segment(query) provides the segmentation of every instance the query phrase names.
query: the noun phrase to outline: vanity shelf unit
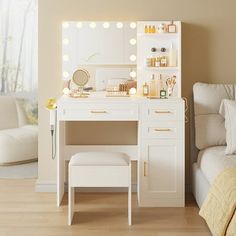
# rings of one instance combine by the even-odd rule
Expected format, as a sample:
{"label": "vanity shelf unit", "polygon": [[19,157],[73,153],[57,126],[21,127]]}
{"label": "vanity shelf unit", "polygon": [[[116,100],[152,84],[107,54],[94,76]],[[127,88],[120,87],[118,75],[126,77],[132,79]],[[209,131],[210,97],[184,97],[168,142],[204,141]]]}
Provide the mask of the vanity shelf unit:
{"label": "vanity shelf unit", "polygon": [[[138,27],[134,37],[134,30],[128,39],[135,37],[137,44],[133,45],[130,50],[126,50],[125,54],[129,55],[133,54],[137,64],[137,81],[138,95],[121,98],[111,98],[100,92],[95,92],[85,99],[79,99],[63,96],[58,100],[57,117],[57,126],[58,130],[57,145],[57,205],[59,206],[62,200],[65,190],[64,186],[65,180],[65,162],[69,160],[74,153],[81,151],[119,151],[127,153],[133,161],[137,161],[137,193],[139,206],[158,207],[183,207],[185,204],[185,168],[184,141],[185,105],[181,95],[181,22],[175,21],[177,28],[177,33],[165,33],[145,34],[144,29],[145,25],[155,25],[156,27],[162,23],[167,24],[171,21],[146,21],[142,22],[131,23]],[[119,145],[104,144],[104,145],[74,145],[65,143],[66,132],[65,127],[65,122],[79,122],[83,121],[109,122],[114,121],[134,122],[137,127],[137,139],[134,144],[130,145],[125,144]],[[177,81],[174,92],[174,96],[167,99],[149,99],[140,95],[140,91],[144,82],[149,82],[153,73],[156,74],[176,75]],[[169,48],[172,42],[177,51],[177,66],[173,67],[146,67],[144,61],[149,54],[152,47],[162,47]],[[98,69],[101,65],[109,67],[113,64],[134,67],[136,63],[132,63],[128,60],[125,64],[122,60],[120,62],[111,60],[99,62],[95,61],[90,63],[82,61],[79,65],[95,65]],[[76,43],[72,40],[68,28],[63,30],[63,36],[71,42],[63,46],[63,51],[65,55],[69,55],[69,58],[74,58],[70,52],[74,52]],[[63,70],[68,75],[78,67],[77,60],[63,62]],[[77,23],[70,23],[69,28],[78,34]],[[132,25],[128,23],[123,25],[128,29]],[[116,28],[116,22],[110,23]],[[102,27],[101,21],[97,26]],[[89,21],[84,25],[90,25]],[[115,32],[120,29],[114,28]],[[91,34],[93,29],[89,29]],[[99,60],[94,57],[93,60]]]}
{"label": "vanity shelf unit", "polygon": [[[175,75],[177,79],[174,91],[174,96],[167,99],[148,99],[141,105],[140,136],[140,143],[141,147],[140,151],[139,170],[139,186],[138,197],[140,206],[159,207],[183,207],[185,204],[185,174],[184,136],[185,113],[184,109],[185,105],[183,99],[181,99],[181,22],[175,21],[177,33],[143,33],[146,25],[157,26],[163,23],[167,25],[171,21],[146,21],[137,23],[137,82],[139,95],[142,93],[142,87],[145,82],[149,83],[153,73],[158,78],[158,74],[169,76]],[[151,52],[151,48],[165,48],[169,49],[172,43],[177,52],[177,65],[174,67],[147,67],[144,62]]]}

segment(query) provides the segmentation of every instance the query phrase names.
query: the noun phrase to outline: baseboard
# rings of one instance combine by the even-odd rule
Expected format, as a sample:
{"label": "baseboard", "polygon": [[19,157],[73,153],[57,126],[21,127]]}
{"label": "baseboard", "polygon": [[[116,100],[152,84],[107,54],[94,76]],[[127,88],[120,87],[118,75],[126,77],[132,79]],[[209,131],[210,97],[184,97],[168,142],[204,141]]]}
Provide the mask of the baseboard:
{"label": "baseboard", "polygon": [[[36,181],[35,190],[37,192],[56,192],[56,183],[54,182],[44,182]],[[78,191],[83,192],[127,192],[127,188],[121,188],[123,187],[117,188],[112,188],[106,187],[108,188],[102,187],[100,188],[79,188]],[[138,184],[134,183],[132,185],[132,192],[137,192],[137,185]],[[66,182],[65,185],[65,192],[68,188],[68,186]]]}

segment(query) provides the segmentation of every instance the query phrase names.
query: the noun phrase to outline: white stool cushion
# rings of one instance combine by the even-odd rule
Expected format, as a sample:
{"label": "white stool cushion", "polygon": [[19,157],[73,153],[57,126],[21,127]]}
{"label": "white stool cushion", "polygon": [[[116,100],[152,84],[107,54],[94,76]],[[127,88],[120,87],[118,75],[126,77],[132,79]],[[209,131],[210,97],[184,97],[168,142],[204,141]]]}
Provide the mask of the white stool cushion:
{"label": "white stool cushion", "polygon": [[71,166],[128,166],[130,162],[130,160],[129,156],[124,153],[118,152],[80,152],[72,156],[72,157],[69,164]]}

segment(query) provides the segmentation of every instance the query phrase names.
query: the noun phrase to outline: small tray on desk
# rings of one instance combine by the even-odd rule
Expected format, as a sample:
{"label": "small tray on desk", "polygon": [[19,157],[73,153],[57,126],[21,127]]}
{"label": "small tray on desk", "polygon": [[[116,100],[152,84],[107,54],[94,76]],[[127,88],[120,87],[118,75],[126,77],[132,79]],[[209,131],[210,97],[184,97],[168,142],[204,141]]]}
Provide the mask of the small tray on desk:
{"label": "small tray on desk", "polygon": [[117,91],[115,92],[106,92],[106,97],[130,97],[129,93],[128,95],[127,92],[123,92]]}

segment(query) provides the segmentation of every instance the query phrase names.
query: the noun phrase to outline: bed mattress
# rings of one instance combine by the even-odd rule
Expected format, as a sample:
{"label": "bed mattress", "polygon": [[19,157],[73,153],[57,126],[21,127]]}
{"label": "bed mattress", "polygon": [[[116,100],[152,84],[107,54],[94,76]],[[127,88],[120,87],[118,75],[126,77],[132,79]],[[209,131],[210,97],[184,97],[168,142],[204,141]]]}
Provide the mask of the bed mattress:
{"label": "bed mattress", "polygon": [[226,146],[216,146],[214,147],[210,147],[200,151],[198,155],[198,165],[204,175],[211,185],[215,178],[222,170],[232,167],[236,167],[236,155],[225,155],[225,152]]}

